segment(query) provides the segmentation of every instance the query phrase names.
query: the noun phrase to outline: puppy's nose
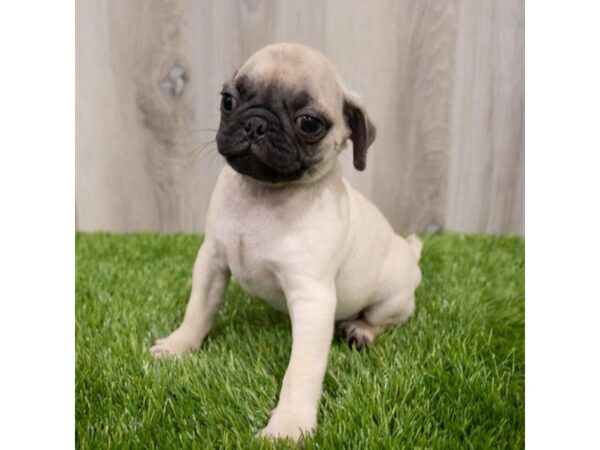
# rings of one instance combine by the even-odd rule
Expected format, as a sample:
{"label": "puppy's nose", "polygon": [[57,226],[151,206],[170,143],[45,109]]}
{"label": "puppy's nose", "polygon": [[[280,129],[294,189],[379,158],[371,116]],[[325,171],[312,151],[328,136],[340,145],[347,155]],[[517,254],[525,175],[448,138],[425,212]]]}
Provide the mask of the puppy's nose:
{"label": "puppy's nose", "polygon": [[252,117],[247,119],[244,125],[245,134],[248,139],[253,139],[258,138],[262,136],[266,133],[268,129],[268,125],[267,121],[259,117]]}

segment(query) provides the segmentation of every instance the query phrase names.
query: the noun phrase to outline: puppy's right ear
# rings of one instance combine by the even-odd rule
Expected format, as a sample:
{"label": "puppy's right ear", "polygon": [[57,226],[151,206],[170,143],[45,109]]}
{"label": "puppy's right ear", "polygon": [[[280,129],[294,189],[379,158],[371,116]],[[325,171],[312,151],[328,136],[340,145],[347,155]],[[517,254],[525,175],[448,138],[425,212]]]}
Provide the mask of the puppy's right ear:
{"label": "puppy's right ear", "polygon": [[353,144],[353,162],[356,169],[362,172],[366,167],[366,160],[367,150],[376,138],[376,129],[372,122],[370,121],[362,104],[358,98],[351,94],[347,94],[344,103],[343,111],[346,122],[351,131],[350,138]]}

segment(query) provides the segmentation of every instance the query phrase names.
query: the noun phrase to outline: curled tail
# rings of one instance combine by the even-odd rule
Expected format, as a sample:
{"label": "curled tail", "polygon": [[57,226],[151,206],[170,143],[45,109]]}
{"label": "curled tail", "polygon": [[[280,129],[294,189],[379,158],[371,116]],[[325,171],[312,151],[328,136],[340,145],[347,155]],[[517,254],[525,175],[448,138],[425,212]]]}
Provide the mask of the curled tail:
{"label": "curled tail", "polygon": [[423,245],[422,241],[414,234],[410,234],[406,239],[410,247],[418,260],[420,259],[422,249]]}

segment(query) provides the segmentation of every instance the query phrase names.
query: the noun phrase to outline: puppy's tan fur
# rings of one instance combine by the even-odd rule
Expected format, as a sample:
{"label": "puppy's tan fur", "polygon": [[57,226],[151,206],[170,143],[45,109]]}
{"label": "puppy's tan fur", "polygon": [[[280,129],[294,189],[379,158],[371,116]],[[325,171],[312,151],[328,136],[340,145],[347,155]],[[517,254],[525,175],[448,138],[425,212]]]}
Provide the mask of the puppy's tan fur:
{"label": "puppy's tan fur", "polygon": [[[360,169],[366,150],[370,141],[349,123],[348,110],[354,110],[359,124],[367,124],[366,114],[357,96],[347,90],[334,67],[322,54],[302,46],[293,44],[278,44],[263,48],[252,56],[236,74],[260,82],[260,86],[279,85],[292,91],[305,90],[332,120],[331,128],[319,144],[320,162],[294,181],[276,184],[264,183],[236,172],[227,166],[222,170],[212,195],[206,226],[206,236],[194,266],[191,294],[182,324],[169,337],[157,341],[151,350],[156,356],[179,355],[198,348],[208,333],[230,275],[234,276],[244,289],[291,315],[293,343],[289,365],[284,377],[278,403],[262,435],[268,437],[287,437],[297,440],[303,432],[311,432],[316,428],[318,403],[335,321],[340,321],[354,333],[362,333],[370,343],[383,328],[405,322],[415,309],[414,292],[421,279],[418,263],[422,245],[415,236],[406,240],[396,234],[377,208],[343,179],[337,157],[350,138],[354,141],[355,165]],[[363,126],[363,133],[371,133]]]}

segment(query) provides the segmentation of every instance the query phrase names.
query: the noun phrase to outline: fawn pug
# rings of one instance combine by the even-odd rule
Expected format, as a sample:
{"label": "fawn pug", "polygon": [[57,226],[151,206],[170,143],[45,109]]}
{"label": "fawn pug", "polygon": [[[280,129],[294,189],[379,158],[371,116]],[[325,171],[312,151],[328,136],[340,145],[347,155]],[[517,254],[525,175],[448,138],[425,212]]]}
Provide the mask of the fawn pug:
{"label": "fawn pug", "polygon": [[395,233],[377,208],[343,179],[338,157],[348,140],[352,141],[354,167],[365,170],[367,150],[375,138],[375,130],[359,98],[345,87],[333,65],[319,52],[297,44],[275,44],[263,48],[249,58],[222,90],[221,119],[217,137],[218,150],[228,163],[221,172],[211,198],[205,229],[206,235],[193,268],[192,288],[182,324],[166,338],[157,340],[151,351],[156,356],[180,355],[198,348],[208,333],[230,276],[234,277],[244,289],[290,314],[293,344],[289,364],[283,380],[278,403],[261,435],[296,439],[316,428],[318,406],[335,324],[350,344],[360,347],[369,344],[384,328],[405,322],[415,310],[414,293],[422,278],[418,264],[422,244],[414,235],[404,239]]}

